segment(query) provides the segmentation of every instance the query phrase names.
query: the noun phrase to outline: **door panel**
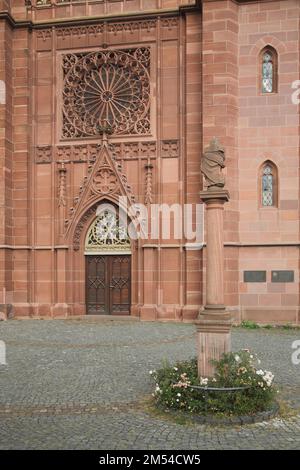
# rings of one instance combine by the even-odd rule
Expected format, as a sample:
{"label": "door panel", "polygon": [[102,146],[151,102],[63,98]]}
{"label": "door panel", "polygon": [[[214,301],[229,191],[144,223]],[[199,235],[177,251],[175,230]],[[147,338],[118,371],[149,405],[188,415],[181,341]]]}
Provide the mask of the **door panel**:
{"label": "door panel", "polygon": [[109,314],[109,296],[106,288],[108,280],[106,265],[106,257],[102,256],[87,256],[86,259],[86,286],[87,308],[89,314]]}
{"label": "door panel", "polygon": [[121,314],[128,315],[130,314],[130,287],[131,281],[130,277],[131,269],[130,256],[126,256],[112,256],[110,261],[111,265],[110,286],[110,297],[111,313],[121,315]]}
{"label": "door panel", "polygon": [[130,297],[131,291],[131,257],[127,255],[123,255],[117,256],[113,255],[105,256],[95,256],[86,256],[86,292],[87,314],[101,314],[130,315],[130,307],[131,301]]}

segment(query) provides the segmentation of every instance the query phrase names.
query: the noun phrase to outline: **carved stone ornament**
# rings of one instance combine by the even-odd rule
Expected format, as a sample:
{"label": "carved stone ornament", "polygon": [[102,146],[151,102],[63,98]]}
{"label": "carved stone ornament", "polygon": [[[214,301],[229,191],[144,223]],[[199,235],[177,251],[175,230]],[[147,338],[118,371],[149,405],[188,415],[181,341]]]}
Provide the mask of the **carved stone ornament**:
{"label": "carved stone ornament", "polygon": [[213,138],[208,146],[205,150],[202,157],[201,164],[201,172],[203,173],[208,190],[212,190],[218,188],[224,188],[225,184],[225,178],[222,172],[222,169],[225,168],[225,150],[219,143],[217,138]]}
{"label": "carved stone ornament", "polygon": [[64,206],[66,206],[66,169],[64,164],[63,161],[60,165],[59,170],[59,188],[58,201],[58,205],[59,207]]}
{"label": "carved stone ornament", "polygon": [[118,179],[115,173],[109,168],[102,168],[97,171],[93,179],[93,186],[95,191],[100,194],[110,194],[115,192],[118,188]]}
{"label": "carved stone ornament", "polygon": [[163,140],[161,146],[161,154],[163,158],[175,158],[179,157],[179,141],[177,140]]}
{"label": "carved stone ornament", "polygon": [[66,233],[68,233],[76,219],[76,214],[84,211],[84,215],[80,217],[79,222],[77,222],[74,234],[73,245],[75,250],[79,249],[81,233],[85,226],[86,222],[95,211],[100,202],[105,196],[112,197],[121,196],[126,197],[129,204],[135,203],[135,197],[125,175],[122,170],[122,164],[116,161],[107,142],[104,142],[102,146],[98,144],[97,157],[95,164],[88,165],[88,173],[84,178],[77,195],[74,199],[73,205],[69,210],[69,217],[65,221],[65,225]]}
{"label": "carved stone ornament", "polygon": [[41,146],[36,148],[36,163],[51,163],[52,159],[52,147],[50,146]]}
{"label": "carved stone ornament", "polygon": [[153,166],[149,157],[147,164],[145,166],[146,172],[146,176],[145,195],[145,204],[147,205],[152,204],[153,200],[152,191],[152,182],[153,174],[152,176]]}
{"label": "carved stone ornament", "polygon": [[[110,150],[116,160],[134,160],[141,159],[156,158],[157,150],[156,142],[149,142],[117,142],[109,144]],[[55,147],[54,152],[56,162],[73,162],[75,163],[86,162],[92,163],[96,161],[98,150],[98,144],[93,143],[91,144],[65,145]],[[43,163],[43,156],[41,150],[43,148],[38,148],[37,163]],[[52,155],[52,147],[48,147],[48,149]],[[166,156],[176,156],[170,153]],[[38,160],[39,157],[41,161]]]}
{"label": "carved stone ornament", "polygon": [[62,134],[64,138],[79,138],[103,134],[103,129],[111,129],[112,134],[150,134],[150,79],[149,75],[150,63],[150,48],[145,48],[103,51],[77,54],[71,53],[63,55],[63,71],[64,75],[63,96],[63,127]]}

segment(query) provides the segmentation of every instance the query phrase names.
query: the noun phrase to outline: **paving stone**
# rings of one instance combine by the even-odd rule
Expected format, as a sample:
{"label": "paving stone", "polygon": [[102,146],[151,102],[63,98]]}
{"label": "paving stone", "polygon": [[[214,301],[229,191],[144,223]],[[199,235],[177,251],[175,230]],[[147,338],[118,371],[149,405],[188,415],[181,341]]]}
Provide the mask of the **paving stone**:
{"label": "paving stone", "polygon": [[[0,366],[0,449],[188,449],[300,449],[300,414],[287,419],[276,418],[268,422],[238,426],[180,425],[152,415],[145,411],[140,401],[151,394],[153,386],[148,371],[159,367],[164,358],[170,361],[185,360],[195,356],[196,352],[195,327],[189,324],[62,321],[10,321],[0,323],[0,339],[7,343],[7,366]],[[291,364],[292,341],[300,338],[300,332],[292,330],[251,330],[233,329],[233,349],[248,348],[258,353],[264,367],[274,372],[283,397],[296,409],[300,410],[300,367]]]}

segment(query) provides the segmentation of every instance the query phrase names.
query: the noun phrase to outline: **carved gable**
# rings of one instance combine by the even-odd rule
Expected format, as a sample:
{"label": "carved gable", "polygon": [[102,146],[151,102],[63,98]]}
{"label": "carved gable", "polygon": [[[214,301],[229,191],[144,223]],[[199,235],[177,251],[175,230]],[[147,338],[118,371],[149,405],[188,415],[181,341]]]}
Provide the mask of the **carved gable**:
{"label": "carved gable", "polygon": [[110,198],[117,201],[118,197],[125,196],[128,200],[128,204],[134,203],[135,199],[130,186],[127,181],[126,175],[122,173],[122,165],[116,161],[106,141],[101,145],[98,146],[98,156],[94,165],[89,165],[89,174],[85,177],[82,185],[80,188],[78,196],[74,198],[74,205],[70,210],[70,218],[66,220],[67,234],[77,219],[76,215],[85,214],[85,209],[88,210],[97,203],[106,197]]}

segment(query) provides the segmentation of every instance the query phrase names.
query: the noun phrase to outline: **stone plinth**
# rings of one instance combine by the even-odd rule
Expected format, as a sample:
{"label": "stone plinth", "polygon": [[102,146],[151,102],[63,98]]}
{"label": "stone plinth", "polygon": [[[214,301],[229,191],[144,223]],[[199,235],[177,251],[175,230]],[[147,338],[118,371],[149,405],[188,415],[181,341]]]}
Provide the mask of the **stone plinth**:
{"label": "stone plinth", "polygon": [[231,351],[231,330],[232,320],[230,314],[225,309],[221,310],[211,310],[205,308],[199,315],[197,322],[196,320],[197,336],[198,360],[198,372],[200,377],[210,377],[214,375],[215,368],[211,362],[213,360],[219,360],[223,353]]}

